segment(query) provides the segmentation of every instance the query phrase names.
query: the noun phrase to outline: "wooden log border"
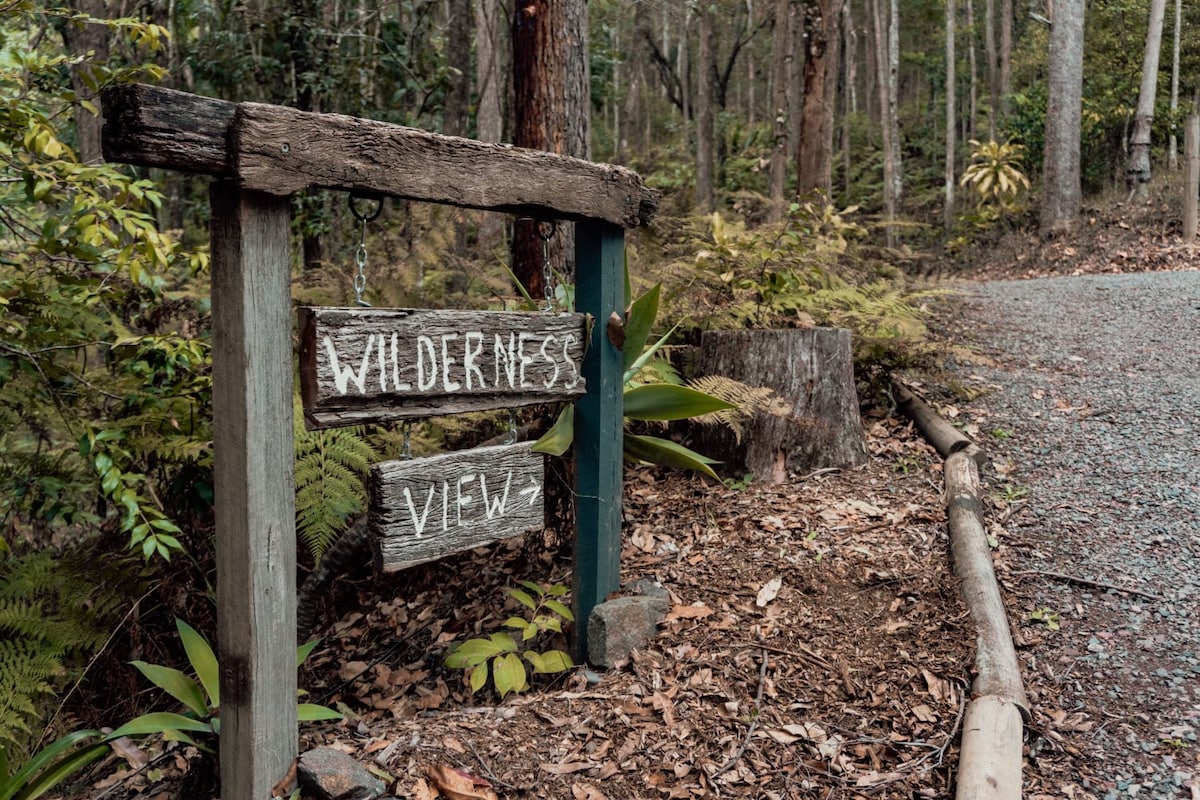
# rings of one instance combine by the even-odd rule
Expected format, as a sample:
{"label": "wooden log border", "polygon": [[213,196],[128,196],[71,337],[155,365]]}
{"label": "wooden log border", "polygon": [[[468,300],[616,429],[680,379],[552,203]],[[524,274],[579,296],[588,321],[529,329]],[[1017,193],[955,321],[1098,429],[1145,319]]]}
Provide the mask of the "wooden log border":
{"label": "wooden log border", "polygon": [[520,406],[574,399],[586,393],[586,383],[581,374],[587,330],[586,314],[395,309],[304,307],[299,309],[301,391],[306,423],[312,429]]}

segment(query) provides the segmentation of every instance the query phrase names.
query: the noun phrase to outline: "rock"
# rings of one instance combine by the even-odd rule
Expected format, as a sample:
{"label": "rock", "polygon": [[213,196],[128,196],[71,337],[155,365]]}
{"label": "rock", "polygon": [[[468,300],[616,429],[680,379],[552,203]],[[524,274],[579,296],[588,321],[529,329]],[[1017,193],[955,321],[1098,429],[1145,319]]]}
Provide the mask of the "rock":
{"label": "rock", "polygon": [[622,585],[621,590],[624,594],[645,596],[670,601],[670,595],[668,591],[657,580],[647,577],[643,577],[634,580],[626,584]]}
{"label": "rock", "polygon": [[306,796],[310,795],[317,800],[378,800],[386,790],[385,784],[354,759],[338,750],[323,747],[308,751],[300,756],[297,772],[298,781]]}
{"label": "rock", "polygon": [[590,662],[598,666],[611,667],[628,659],[633,651],[646,645],[656,637],[659,622],[664,618],[669,608],[669,602],[661,597],[633,596],[613,599],[594,607],[588,621],[588,657]]}

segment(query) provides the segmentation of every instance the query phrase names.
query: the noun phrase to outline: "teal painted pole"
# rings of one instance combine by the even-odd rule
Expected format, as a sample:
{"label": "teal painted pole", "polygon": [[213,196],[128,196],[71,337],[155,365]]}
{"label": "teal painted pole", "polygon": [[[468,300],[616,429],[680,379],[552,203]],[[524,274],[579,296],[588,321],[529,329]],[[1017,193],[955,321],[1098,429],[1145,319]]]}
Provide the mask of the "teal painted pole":
{"label": "teal painted pole", "polygon": [[608,340],[607,323],[613,313],[624,315],[624,229],[602,221],[584,221],[576,224],[576,307],[594,318],[589,346],[582,367],[588,393],[575,405],[576,521],[573,587],[575,624],[574,658],[581,663],[587,656],[587,623],[592,609],[620,586],[622,494],[623,354]]}

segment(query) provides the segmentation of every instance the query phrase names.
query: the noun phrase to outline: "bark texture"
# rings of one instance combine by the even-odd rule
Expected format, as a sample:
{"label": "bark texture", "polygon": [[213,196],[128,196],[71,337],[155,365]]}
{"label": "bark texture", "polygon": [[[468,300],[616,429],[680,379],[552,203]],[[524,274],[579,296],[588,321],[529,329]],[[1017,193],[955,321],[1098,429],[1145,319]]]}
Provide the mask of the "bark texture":
{"label": "bark texture", "polygon": [[1051,234],[1073,228],[1078,220],[1081,204],[1080,133],[1081,129],[1083,66],[1084,0],[1056,0],[1049,44],[1048,94],[1044,143],[1041,219],[1042,233]]}
{"label": "bark texture", "polygon": [[802,125],[797,156],[797,195],[803,195],[815,190],[830,194],[832,179],[833,128],[840,39],[840,3],[836,0],[818,0],[806,13],[805,37],[807,48],[804,70],[804,92]]}
{"label": "bark texture", "polygon": [[862,464],[867,457],[853,373],[850,331],[843,329],[815,328],[803,330],[718,331],[703,334],[698,368],[702,374],[725,376],[748,384],[771,387],[789,408],[785,413],[761,413],[748,422],[740,445],[729,430],[713,429],[706,434],[704,453],[731,463],[741,462],[757,479],[778,483],[786,481],[788,470],[802,472],[828,467],[845,468]]}
{"label": "bark texture", "polygon": [[1165,12],[1165,0],[1152,0],[1144,54],[1142,76],[1130,150],[1130,157],[1126,178],[1130,193],[1130,199],[1145,200],[1147,195],[1147,185],[1151,178],[1150,149],[1161,45],[1163,23]]}

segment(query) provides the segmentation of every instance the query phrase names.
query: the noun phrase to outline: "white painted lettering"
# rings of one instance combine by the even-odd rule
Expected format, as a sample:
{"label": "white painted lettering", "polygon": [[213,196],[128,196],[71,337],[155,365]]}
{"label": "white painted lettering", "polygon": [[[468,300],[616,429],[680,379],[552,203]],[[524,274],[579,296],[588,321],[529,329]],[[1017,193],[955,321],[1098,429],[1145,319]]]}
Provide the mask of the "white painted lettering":
{"label": "white painted lettering", "polygon": [[456,360],[449,355],[449,350],[448,346],[449,342],[458,338],[458,334],[454,333],[442,334],[441,341],[442,365],[441,371],[443,387],[444,391],[449,392],[456,391],[461,388],[461,383],[451,379],[450,374],[450,367]]}
{"label": "white painted lettering", "polygon": [[539,351],[542,357],[553,369],[553,373],[548,379],[543,381],[543,386],[548,389],[554,386],[557,381],[560,371],[558,364],[553,355],[547,352],[547,348],[558,340],[553,334],[548,334],[543,341]]}
{"label": "white painted lettering", "polygon": [[442,497],[443,513],[442,530],[445,531],[449,529],[449,519],[448,514],[449,506],[448,502],[449,498],[449,486],[448,482],[444,481],[442,483]]}
{"label": "white painted lettering", "polygon": [[[483,345],[483,334],[479,332],[469,332],[464,335],[464,353],[463,364],[465,375],[466,387],[468,391],[473,390],[472,373],[477,377],[479,389],[486,389],[483,374],[474,360],[482,353]],[[472,341],[476,343],[472,348]]]}
{"label": "white painted lettering", "polygon": [[502,494],[493,496],[489,499],[486,482],[486,478],[483,474],[479,475],[480,490],[484,506],[485,515],[488,520],[504,515],[506,509],[513,473],[509,469]]}
{"label": "white painted lettering", "polygon": [[502,368],[507,381],[508,388],[513,389],[517,388],[516,377],[516,337],[515,333],[510,333],[508,344],[506,349],[501,333],[494,336],[495,382],[496,389],[501,388],[501,372]]}
{"label": "white painted lettering", "polygon": [[526,380],[526,366],[533,364],[534,360],[532,356],[527,356],[525,352],[525,345],[527,341],[536,337],[536,334],[527,332],[521,332],[518,337],[517,353],[519,361],[519,375],[520,387],[524,389],[531,388],[535,388],[533,383]]}
{"label": "white painted lettering", "polygon": [[340,367],[338,356],[331,338],[326,335],[324,339],[331,369],[334,377],[335,386],[339,394],[346,394],[349,381],[353,381],[360,394],[365,393],[365,383],[372,351],[374,335],[370,334],[367,338],[360,367],[356,375],[352,367]]}
{"label": "white painted lettering", "polygon": [[477,475],[473,474],[468,474],[459,477],[457,481],[456,499],[457,515],[457,524],[460,528],[463,524],[462,512],[465,507],[471,505],[474,501],[474,496],[464,493],[464,485],[477,480]]}
{"label": "white painted lettering", "polygon": [[418,517],[413,500],[411,489],[406,486],[403,490],[415,533],[418,538],[422,536],[423,531],[427,522],[429,513],[435,492],[435,485],[430,485],[427,496],[423,513]]}
{"label": "white painted lettering", "polygon": [[576,344],[577,341],[575,333],[568,333],[563,336],[562,342],[563,344],[562,351],[563,359],[570,368],[574,377],[568,382],[564,383],[564,388],[568,390],[574,389],[579,383],[581,378],[577,365],[570,353],[570,349],[572,345]]}
{"label": "white painted lettering", "polygon": [[[417,335],[417,382],[419,391],[428,391],[434,387],[438,378],[436,346],[430,337],[423,335]],[[426,367],[426,356],[430,364]]]}
{"label": "white painted lettering", "polygon": [[381,392],[387,392],[387,380],[386,373],[387,369],[386,348],[385,336],[381,335],[378,338],[379,383]]}
{"label": "white painted lettering", "polygon": [[392,379],[394,390],[398,392],[403,391],[410,391],[412,387],[410,383],[401,380],[400,375],[400,363],[398,347],[398,333],[393,332],[391,336],[391,355],[393,372]]}

